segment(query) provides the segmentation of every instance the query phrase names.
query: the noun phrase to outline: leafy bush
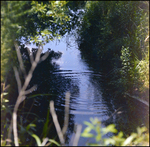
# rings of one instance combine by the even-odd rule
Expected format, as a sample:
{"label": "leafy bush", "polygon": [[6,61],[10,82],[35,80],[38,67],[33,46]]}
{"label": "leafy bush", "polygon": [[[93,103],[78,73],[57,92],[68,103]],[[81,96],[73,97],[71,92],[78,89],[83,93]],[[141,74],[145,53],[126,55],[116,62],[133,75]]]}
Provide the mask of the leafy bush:
{"label": "leafy bush", "polygon": [[[147,129],[146,128],[146,127],[137,128],[137,133],[131,133],[131,135],[126,138],[124,137],[123,132],[119,132],[117,135],[113,135],[110,137],[109,138],[104,136],[105,135],[108,133],[117,133],[117,131],[114,124],[111,124],[106,127],[102,128],[101,123],[98,119],[99,118],[90,118],[90,122],[85,121],[84,124],[88,126],[86,127],[81,135],[82,137],[91,138],[95,138],[95,143],[87,143],[88,146],[105,146],[109,145],[120,146],[133,146],[137,145],[148,146],[149,144],[149,133],[145,133]],[[90,132],[94,130],[94,133]]]}
{"label": "leafy bush", "polygon": [[[118,74],[113,74],[118,77],[114,79],[114,86],[117,85],[116,82],[117,80],[119,85],[120,84],[124,86],[124,91],[133,94],[137,93],[139,94],[146,91],[149,86],[149,44],[148,40],[149,36],[149,11],[148,9],[149,5],[149,1],[105,1],[87,1],[85,8],[85,13],[83,16],[82,22],[78,30],[78,42],[79,48],[84,56],[84,57],[92,59],[93,62],[97,61],[103,65],[101,68],[106,67],[110,70],[117,69],[121,71],[116,73]],[[148,100],[148,94],[146,97]]]}

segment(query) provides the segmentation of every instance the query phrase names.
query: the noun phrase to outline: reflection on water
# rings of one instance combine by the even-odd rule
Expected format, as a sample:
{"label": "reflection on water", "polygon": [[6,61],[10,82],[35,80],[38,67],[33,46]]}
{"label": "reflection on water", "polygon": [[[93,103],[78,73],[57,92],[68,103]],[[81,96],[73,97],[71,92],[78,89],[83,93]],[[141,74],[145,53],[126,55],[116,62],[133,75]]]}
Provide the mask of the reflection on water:
{"label": "reflection on water", "polygon": [[[52,119],[49,115],[49,104],[50,100],[54,100],[55,108],[61,128],[62,128],[64,120],[65,93],[69,90],[71,94],[70,103],[69,126],[66,137],[67,143],[69,146],[71,138],[74,134],[74,127],[78,124],[82,124],[82,132],[85,127],[84,121],[89,121],[90,117],[98,117],[102,121],[103,127],[111,123],[115,123],[117,129],[127,131],[131,131],[131,129],[136,128],[137,116],[135,119],[135,110],[134,114],[128,111],[128,108],[125,100],[124,102],[121,98],[116,100],[114,99],[111,91],[108,93],[107,89],[111,89],[109,88],[104,80],[103,71],[93,69],[85,60],[81,59],[80,51],[78,50],[76,46],[66,49],[66,44],[63,39],[57,46],[55,43],[50,43],[44,46],[46,52],[48,48],[52,48],[55,52],[59,51],[63,53],[60,58],[56,60],[56,59],[49,58],[39,64],[34,73],[30,86],[37,84],[38,88],[32,94],[28,95],[25,105],[23,103],[20,107],[22,111],[27,113],[26,115],[18,114],[24,116],[24,126],[26,126],[31,122],[36,124],[36,128],[37,130],[33,132],[41,138],[45,132],[43,132],[43,129],[46,124],[47,120],[49,120],[48,123],[46,135],[45,137],[54,138],[58,141],[58,138],[55,138],[57,134],[53,122],[52,124]],[[79,145],[85,145],[87,139],[82,137],[79,140]],[[32,114],[36,114],[38,116],[33,116]],[[28,134],[26,137],[28,142]],[[35,96],[34,99],[30,96]],[[112,114],[116,111],[116,112],[113,116]],[[141,124],[141,122],[138,123]]]}
{"label": "reflection on water", "polygon": [[[81,55],[79,50],[77,49],[76,44],[70,48],[67,49],[66,45],[65,40],[62,40],[56,47],[53,43],[46,46],[52,46],[52,47],[55,51],[59,51],[63,53],[61,58],[58,60],[53,60],[53,62],[57,63],[60,67],[59,69],[54,71],[52,75],[59,75],[65,78],[70,80],[71,84],[69,88],[66,90],[70,90],[71,92],[70,114],[74,116],[73,118],[74,120],[74,125],[76,124],[80,124],[84,127],[82,127],[82,132],[85,127],[86,126],[82,123],[85,121],[89,121],[90,117],[97,117],[103,122],[103,126],[107,125],[111,123],[115,123],[118,130],[122,130],[126,133],[129,133],[131,131],[135,131],[136,127],[141,124],[141,119],[137,121],[137,117],[132,117],[136,114],[137,116],[141,116],[138,113],[134,112],[134,114],[129,111],[127,105],[126,106],[126,101],[121,98],[116,100],[114,99],[112,94],[114,91],[109,93],[106,89],[110,89],[111,88],[107,86],[106,80],[105,82],[104,79],[103,73],[101,70],[97,70],[91,66],[90,67],[87,61],[86,63],[86,60],[81,59]],[[79,141],[79,145],[85,145],[87,139],[81,137]],[[111,118],[110,116],[116,111],[115,116],[114,114]],[[72,133],[70,137],[70,139],[73,134],[73,132]],[[74,43],[74,39],[73,41],[72,45]],[[98,69],[100,68],[99,66]]]}

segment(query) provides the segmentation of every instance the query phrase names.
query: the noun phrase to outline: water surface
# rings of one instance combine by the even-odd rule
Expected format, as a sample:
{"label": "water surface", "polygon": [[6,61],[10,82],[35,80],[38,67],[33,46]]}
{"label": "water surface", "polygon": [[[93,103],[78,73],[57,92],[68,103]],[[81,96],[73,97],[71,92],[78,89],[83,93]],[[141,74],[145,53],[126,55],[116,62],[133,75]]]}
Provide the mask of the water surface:
{"label": "water surface", "polygon": [[[57,65],[60,67],[55,69],[52,73],[53,77],[52,79],[41,77],[44,79],[41,84],[41,86],[45,86],[46,83],[50,83],[48,84],[51,85],[51,88],[46,87],[47,89],[46,93],[56,93],[52,91],[58,91],[54,101],[55,103],[55,109],[59,118],[64,112],[65,98],[65,94],[68,90],[71,94],[70,101],[70,118],[69,122],[71,126],[68,129],[68,140],[67,145],[71,145],[71,139],[75,132],[76,125],[81,123],[82,127],[82,132],[85,128],[84,121],[89,121],[92,116],[92,118],[96,117],[103,122],[102,126],[106,126],[106,124],[115,123],[118,130],[119,129],[124,129],[130,125],[132,129],[131,119],[135,120],[134,119],[132,114],[131,116],[131,112],[127,111],[127,107],[125,102],[121,101],[121,100],[116,102],[112,98],[111,94],[105,93],[105,89],[102,86],[104,81],[104,77],[102,72],[94,70],[87,64],[86,60],[82,59],[76,43],[74,38],[70,36],[70,46],[68,49],[65,38],[56,44],[56,42],[52,42],[44,46],[44,53],[49,48],[57,52],[58,51],[62,52],[61,58],[52,61],[52,63]],[[88,139],[81,137],[79,140],[79,145],[85,145]],[[40,109],[41,114],[48,108],[43,103],[42,109]],[[106,121],[118,108],[119,110],[115,115],[111,117],[108,122]],[[60,120],[63,125],[63,115]],[[45,74],[50,74],[51,70],[50,72]],[[52,99],[48,99],[49,102]],[[90,140],[93,141],[95,140]]]}

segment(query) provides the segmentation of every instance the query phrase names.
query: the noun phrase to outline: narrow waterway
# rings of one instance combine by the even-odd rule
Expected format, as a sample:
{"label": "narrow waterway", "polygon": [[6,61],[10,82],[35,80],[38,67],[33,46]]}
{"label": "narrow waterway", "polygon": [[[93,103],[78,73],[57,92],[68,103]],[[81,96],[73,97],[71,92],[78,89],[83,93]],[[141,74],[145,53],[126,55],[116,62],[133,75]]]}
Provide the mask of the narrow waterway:
{"label": "narrow waterway", "polygon": [[[127,130],[126,127],[129,129],[133,127],[137,123],[130,123],[136,121],[137,117],[135,119],[135,113],[128,112],[126,104],[122,101],[113,101],[111,95],[105,93],[104,89],[101,83],[103,80],[103,72],[93,70],[93,68],[88,66],[85,59],[81,59],[81,55],[74,38],[70,37],[69,39],[70,43],[68,48],[65,38],[61,39],[61,41],[56,43],[56,41],[50,43],[44,46],[44,53],[49,47],[56,52],[62,52],[62,56],[58,59],[52,60],[52,63],[58,65],[60,68],[56,68],[51,74],[56,78],[50,79],[45,78],[43,82],[43,87],[45,82],[50,84],[52,88],[44,87],[49,89],[48,93],[53,93],[53,89],[58,91],[54,101],[55,105],[55,109],[62,124],[64,120],[60,117],[64,115],[64,108],[65,94],[68,90],[71,94],[70,101],[70,115],[69,123],[70,127],[68,127],[67,145],[72,145],[71,139],[74,135],[76,131],[76,125],[81,124],[82,126],[82,133],[86,126],[83,121],[90,121],[90,117],[91,118],[97,117],[102,123],[103,121],[102,126],[105,126],[111,123],[115,123],[117,129],[123,130]],[[89,140],[86,138],[80,137],[78,145],[83,146],[86,144],[87,140],[91,142],[95,140]],[[48,109],[44,105],[40,104],[43,109],[39,108],[39,112],[42,114],[44,113],[44,109]],[[115,115],[110,118],[110,116],[116,111]],[[41,102],[44,103],[44,100]]]}
{"label": "narrow waterway", "polygon": [[[74,125],[81,124],[82,126],[82,132],[85,127],[84,122],[85,121],[90,121],[91,116],[92,118],[96,117],[100,119],[99,120],[103,121],[107,119],[111,113],[109,110],[108,106],[104,100],[103,100],[100,87],[96,81],[92,81],[91,76],[93,76],[96,78],[101,78],[101,73],[99,72],[96,73],[92,71],[93,70],[89,68],[84,60],[81,59],[80,51],[78,50],[74,40],[70,38],[70,46],[68,49],[64,38],[61,41],[58,45],[54,44],[50,47],[55,51],[59,51],[63,53],[61,58],[57,60],[52,61],[55,62],[60,66],[59,70],[56,71],[52,74],[59,74],[64,77],[67,78],[71,79],[72,83],[72,85],[69,90],[70,92],[73,91],[73,93],[71,93],[70,114],[74,115]],[[79,145],[85,145],[87,138],[80,137],[79,141]],[[74,84],[76,84],[78,88],[79,89],[75,89]],[[70,136],[70,139],[74,134],[73,132]],[[59,102],[58,105],[62,105]],[[46,49],[49,46],[47,45]],[[54,45],[55,47],[52,46]]]}

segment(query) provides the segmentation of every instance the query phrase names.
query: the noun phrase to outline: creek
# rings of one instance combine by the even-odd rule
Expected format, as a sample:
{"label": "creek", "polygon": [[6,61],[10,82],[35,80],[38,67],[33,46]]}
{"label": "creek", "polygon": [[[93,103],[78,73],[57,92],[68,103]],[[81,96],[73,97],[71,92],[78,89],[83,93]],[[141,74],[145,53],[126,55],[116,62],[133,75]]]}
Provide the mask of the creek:
{"label": "creek", "polygon": [[[65,37],[60,40],[62,41],[56,43],[55,41],[47,44],[44,47],[44,51],[45,53],[49,47],[56,52],[62,52],[62,56],[58,59],[53,59],[51,64],[57,65],[57,68],[44,74],[51,74],[53,78],[46,77],[42,77],[42,82],[37,86],[44,88],[43,92],[37,89],[37,93],[42,93],[46,94],[47,93],[55,95],[54,97],[48,97],[42,96],[42,101],[35,100],[34,106],[40,107],[34,112],[38,114],[36,115],[43,116],[46,112],[47,114],[48,104],[50,100],[54,100],[56,113],[57,113],[59,122],[62,127],[64,119],[65,95],[68,90],[71,94],[69,108],[70,106],[69,117],[69,126],[67,132],[67,145],[72,145],[71,139],[75,134],[77,125],[80,124],[82,125],[82,133],[86,126],[83,121],[90,121],[90,118],[94,118],[97,117],[102,123],[102,128],[109,124],[114,123],[119,131],[121,130],[127,133],[135,130],[137,126],[145,124],[145,120],[142,116],[141,111],[136,111],[136,107],[134,110],[129,109],[127,103],[122,98],[115,100],[112,93],[107,93],[106,88],[109,88],[103,85],[105,85],[107,81],[104,80],[104,72],[95,69],[88,64],[86,60],[81,57],[81,54],[75,41],[74,37],[69,37],[70,47],[68,47],[66,42]],[[78,145],[83,146],[85,145],[87,141],[94,142],[94,140],[86,138],[80,137]],[[44,69],[40,69],[45,73]],[[29,48],[34,47],[33,45]],[[51,131],[50,135],[53,133]],[[52,137],[48,136],[50,138]]]}

